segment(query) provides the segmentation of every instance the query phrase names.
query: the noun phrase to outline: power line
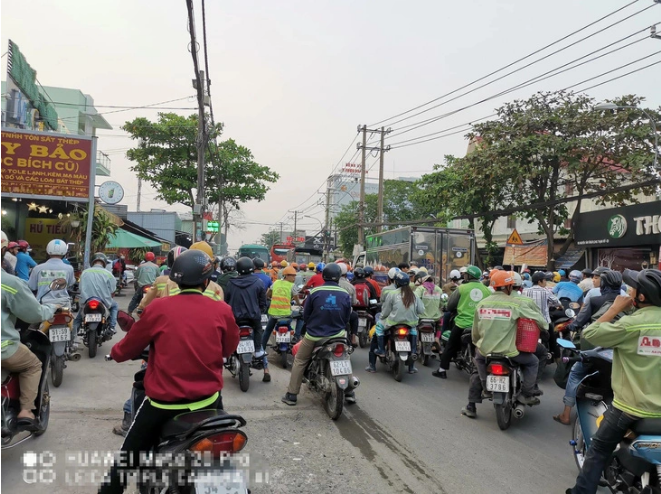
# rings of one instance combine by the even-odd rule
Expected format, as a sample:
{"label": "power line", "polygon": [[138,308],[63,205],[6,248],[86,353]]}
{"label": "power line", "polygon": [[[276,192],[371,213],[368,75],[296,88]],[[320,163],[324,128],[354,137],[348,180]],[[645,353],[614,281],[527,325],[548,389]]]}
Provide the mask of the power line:
{"label": "power line", "polygon": [[376,126],[385,122],[407,114],[444,98],[473,85],[494,75],[551,47],[565,40],[612,16],[638,2],[640,0],[635,0],[631,2],[571,33],[545,46],[494,71],[471,82],[452,91],[406,111],[393,116],[370,125],[370,127]]}
{"label": "power line", "polygon": [[648,65],[631,71],[616,77],[607,80],[589,87],[581,89],[581,91],[586,91],[600,86],[613,81],[627,76],[632,74],[646,69],[657,64],[661,63],[661,60]]}
{"label": "power line", "polygon": [[[188,97],[174,99],[147,105],[132,107],[133,108],[122,109],[105,112],[100,112],[94,115],[104,115],[122,112],[134,110],[139,109],[150,109],[157,106],[170,103],[189,99],[192,96],[186,96]],[[80,117],[66,117],[60,119],[62,120],[76,119]]]}

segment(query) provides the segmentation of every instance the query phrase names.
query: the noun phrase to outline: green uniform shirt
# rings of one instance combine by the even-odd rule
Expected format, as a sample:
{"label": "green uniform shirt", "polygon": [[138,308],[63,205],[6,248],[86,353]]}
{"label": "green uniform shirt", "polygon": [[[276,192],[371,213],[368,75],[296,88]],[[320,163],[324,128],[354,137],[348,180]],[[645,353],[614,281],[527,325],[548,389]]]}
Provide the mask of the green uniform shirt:
{"label": "green uniform shirt", "polygon": [[638,310],[629,316],[625,316],[613,323],[594,323],[584,330],[582,336],[591,344],[613,349],[613,365],[611,381],[614,396],[613,407],[633,416],[643,418],[661,418],[661,307],[646,307]]}
{"label": "green uniform shirt", "polygon": [[145,262],[138,267],[135,274],[136,279],[139,287],[141,287],[149,285],[153,285],[157,277],[160,276],[160,272],[159,267],[155,264],[151,262]]}
{"label": "green uniform shirt", "polygon": [[434,291],[430,294],[424,286],[420,286],[416,288],[415,293],[421,300],[425,308],[424,313],[419,317],[422,319],[431,319],[438,320],[442,317],[441,306],[441,301],[442,289],[437,286],[434,287]]}
{"label": "green uniform shirt", "polygon": [[458,286],[456,290],[459,292],[459,301],[457,307],[457,315],[455,321],[456,326],[466,329],[472,326],[477,305],[484,299],[491,295],[489,289],[477,281],[465,283]]}
{"label": "green uniform shirt", "polygon": [[546,330],[548,325],[539,309],[532,299],[525,297],[513,297],[499,291],[477,304],[472,329],[472,340],[482,355],[495,354],[501,354],[511,357],[517,356],[519,352],[516,347],[516,340],[517,322],[519,318],[531,319],[537,322],[540,329]]}

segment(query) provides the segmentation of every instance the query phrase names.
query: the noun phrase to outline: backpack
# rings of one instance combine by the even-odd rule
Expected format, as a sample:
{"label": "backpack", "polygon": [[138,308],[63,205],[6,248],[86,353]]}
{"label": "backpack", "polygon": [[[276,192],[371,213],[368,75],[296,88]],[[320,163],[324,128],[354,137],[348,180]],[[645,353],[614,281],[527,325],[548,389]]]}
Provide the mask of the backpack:
{"label": "backpack", "polygon": [[356,291],[356,296],[358,301],[357,306],[364,307],[369,307],[370,303],[370,293],[369,286],[365,283],[355,284],[354,287]]}
{"label": "backpack", "polygon": [[[602,305],[598,311],[591,316],[591,323],[595,322],[602,316],[606,313],[613,304],[613,301],[607,301]],[[613,318],[611,322],[614,322],[618,320],[627,313],[621,312]]]}

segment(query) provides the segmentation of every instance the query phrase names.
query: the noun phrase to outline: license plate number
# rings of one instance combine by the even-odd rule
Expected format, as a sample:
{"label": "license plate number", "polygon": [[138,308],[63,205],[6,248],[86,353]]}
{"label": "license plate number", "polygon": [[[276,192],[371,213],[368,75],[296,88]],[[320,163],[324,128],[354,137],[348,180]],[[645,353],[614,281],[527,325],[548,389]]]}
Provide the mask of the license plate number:
{"label": "license plate number", "polygon": [[331,373],[333,376],[348,375],[352,374],[352,368],[350,360],[341,360],[337,361],[331,361],[330,363],[331,369]]}
{"label": "license plate number", "polygon": [[70,331],[68,327],[50,327],[48,331],[49,333],[49,338],[51,342],[55,342],[68,341],[70,340]]}
{"label": "license plate number", "polygon": [[244,341],[240,341],[238,345],[236,353],[240,354],[247,353],[253,353],[255,352],[254,341],[250,340],[246,340]]}
{"label": "license plate number", "polygon": [[289,333],[276,333],[276,343],[288,343],[292,340]]}
{"label": "license plate number", "polygon": [[503,392],[507,393],[509,390],[509,376],[501,376],[487,375],[486,386],[488,391],[497,392]]}
{"label": "license plate number", "polygon": [[367,319],[360,318],[358,322],[358,326],[362,328],[365,328],[367,325]]}
{"label": "license plate number", "polygon": [[261,322],[263,323],[267,323],[268,321],[268,316],[266,314],[262,314],[261,317]]}
{"label": "license plate number", "polygon": [[399,352],[410,352],[411,350],[411,346],[409,341],[395,341],[395,350]]}
{"label": "license plate number", "polygon": [[244,494],[248,492],[246,483],[243,472],[239,470],[234,471],[220,472],[216,472],[205,474],[200,474],[195,480],[195,490],[196,494]]}
{"label": "license plate number", "polygon": [[433,343],[434,341],[434,335],[431,333],[421,333],[421,341],[424,343]]}
{"label": "license plate number", "polygon": [[89,314],[85,315],[85,322],[101,322],[102,318],[102,315],[97,313],[98,314]]}

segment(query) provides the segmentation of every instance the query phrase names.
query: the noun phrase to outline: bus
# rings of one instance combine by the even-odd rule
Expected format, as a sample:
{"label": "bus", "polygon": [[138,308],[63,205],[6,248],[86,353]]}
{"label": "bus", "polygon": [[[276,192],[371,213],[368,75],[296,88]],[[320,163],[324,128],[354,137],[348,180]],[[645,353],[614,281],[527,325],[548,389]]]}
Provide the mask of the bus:
{"label": "bus", "polygon": [[271,249],[270,253],[272,261],[279,263],[284,260],[286,262],[289,251],[296,247],[292,244],[274,244]]}
{"label": "bus", "polygon": [[244,257],[248,257],[252,259],[258,258],[262,259],[266,263],[270,263],[270,255],[269,250],[266,246],[254,244],[243,244],[239,249],[237,253],[237,258]]}

